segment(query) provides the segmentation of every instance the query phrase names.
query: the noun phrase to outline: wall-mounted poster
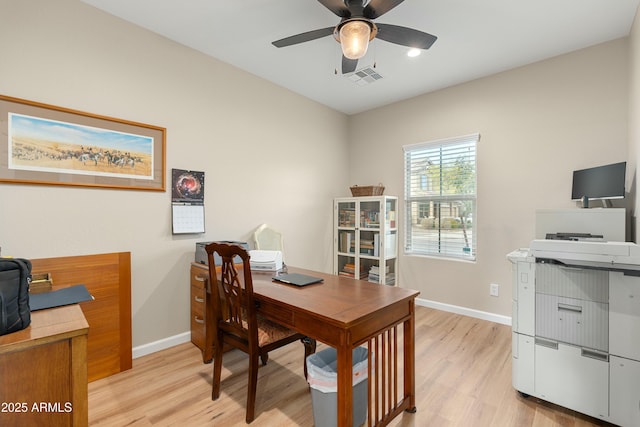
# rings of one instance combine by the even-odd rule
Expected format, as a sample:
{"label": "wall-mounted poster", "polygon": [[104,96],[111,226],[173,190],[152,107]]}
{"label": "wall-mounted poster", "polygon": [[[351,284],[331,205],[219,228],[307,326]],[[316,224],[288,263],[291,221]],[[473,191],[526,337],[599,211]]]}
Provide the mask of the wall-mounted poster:
{"label": "wall-mounted poster", "polygon": [[205,233],[204,208],[204,172],[193,171],[178,169],[172,169],[172,234]]}

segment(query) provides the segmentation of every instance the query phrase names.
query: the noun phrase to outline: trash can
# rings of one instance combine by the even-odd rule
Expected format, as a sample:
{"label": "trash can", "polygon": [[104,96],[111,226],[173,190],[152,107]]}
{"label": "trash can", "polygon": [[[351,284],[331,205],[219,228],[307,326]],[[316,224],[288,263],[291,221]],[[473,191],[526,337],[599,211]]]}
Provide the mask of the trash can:
{"label": "trash can", "polygon": [[[334,348],[330,347],[307,357],[306,361],[307,367],[307,379],[311,389],[312,404],[315,427],[329,427],[337,425],[337,352]],[[352,358],[353,368],[353,426],[361,426],[366,421],[368,396],[367,383],[367,374],[368,366],[367,349],[363,347],[358,347],[353,350]]]}

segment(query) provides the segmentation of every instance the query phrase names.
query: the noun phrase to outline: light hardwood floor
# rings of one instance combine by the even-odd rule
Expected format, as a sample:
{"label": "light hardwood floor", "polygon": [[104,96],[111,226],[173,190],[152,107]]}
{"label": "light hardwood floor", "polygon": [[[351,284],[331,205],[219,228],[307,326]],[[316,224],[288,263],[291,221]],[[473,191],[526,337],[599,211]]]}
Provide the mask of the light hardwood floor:
{"label": "light hardwood floor", "polygon": [[[413,427],[432,426],[582,426],[609,425],[596,419],[532,398],[524,399],[511,387],[511,327],[423,307],[416,307],[416,383],[417,413],[405,413],[392,421],[391,426]],[[211,401],[212,364],[202,364],[200,351],[190,342],[134,360],[132,369],[89,384],[89,421],[91,426],[244,426],[248,359],[243,353],[233,350],[225,355],[220,400]],[[270,353],[269,363],[259,369],[255,426],[313,426],[312,402],[303,373],[304,345],[295,343]]]}

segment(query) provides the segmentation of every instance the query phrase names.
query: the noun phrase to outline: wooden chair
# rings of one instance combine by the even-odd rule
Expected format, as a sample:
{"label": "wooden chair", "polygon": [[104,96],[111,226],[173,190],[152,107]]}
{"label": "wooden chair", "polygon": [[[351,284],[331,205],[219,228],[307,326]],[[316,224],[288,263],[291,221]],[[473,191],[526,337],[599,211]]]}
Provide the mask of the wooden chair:
{"label": "wooden chair", "polygon": [[[214,349],[214,359],[212,393],[212,400],[219,399],[223,349],[225,345],[240,349],[249,355],[249,371],[246,422],[250,423],[254,420],[258,365],[258,357],[263,365],[267,363],[268,352],[300,339],[305,347],[304,371],[306,376],[306,357],[315,352],[316,341],[278,324],[261,317],[257,312],[257,307],[253,292],[253,286],[248,253],[245,249],[237,245],[222,243],[212,243],[204,247],[208,255],[211,288],[207,295],[207,319],[213,319]],[[217,270],[214,259],[214,252],[219,255],[221,264]]]}

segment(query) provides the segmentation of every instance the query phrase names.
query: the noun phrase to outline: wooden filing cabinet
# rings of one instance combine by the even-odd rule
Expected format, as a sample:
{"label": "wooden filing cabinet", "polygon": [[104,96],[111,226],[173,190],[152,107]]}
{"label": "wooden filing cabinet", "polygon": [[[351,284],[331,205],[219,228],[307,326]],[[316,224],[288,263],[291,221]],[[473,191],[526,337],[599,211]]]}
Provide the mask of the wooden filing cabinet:
{"label": "wooden filing cabinet", "polygon": [[209,271],[208,266],[193,262],[191,265],[190,272],[191,317],[190,321],[191,327],[191,342],[195,345],[203,352],[203,361],[207,363],[211,362],[212,353],[205,351],[206,321],[206,305],[205,305]]}
{"label": "wooden filing cabinet", "polygon": [[[213,333],[212,319],[208,319],[206,310],[207,298],[207,293],[209,278],[209,266],[194,262],[192,262],[190,270],[191,318],[190,322],[191,326],[191,342],[201,350],[204,363],[211,363],[213,359],[213,347],[206,349],[206,333]],[[223,302],[222,311],[222,316],[228,316],[228,310]],[[224,352],[233,348],[229,346],[224,346]],[[215,271],[220,271],[218,267]]]}

